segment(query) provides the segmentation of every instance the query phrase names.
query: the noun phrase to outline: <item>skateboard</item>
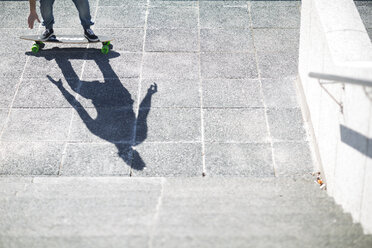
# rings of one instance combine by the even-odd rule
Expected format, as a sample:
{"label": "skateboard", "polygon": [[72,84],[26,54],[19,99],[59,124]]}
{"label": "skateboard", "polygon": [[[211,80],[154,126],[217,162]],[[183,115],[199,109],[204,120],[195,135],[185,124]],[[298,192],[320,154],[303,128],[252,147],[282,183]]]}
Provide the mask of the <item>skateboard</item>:
{"label": "skateboard", "polygon": [[29,35],[25,36],[21,36],[20,38],[26,40],[30,40],[35,42],[32,47],[31,50],[35,54],[39,52],[39,50],[44,48],[45,47],[45,43],[52,43],[73,44],[84,44],[97,43],[101,42],[102,44],[101,52],[104,54],[108,54],[108,53],[113,46],[110,43],[113,39],[109,37],[105,36],[98,36],[99,40],[97,41],[88,41],[85,37],[81,36],[73,35],[53,35],[47,40],[41,40],[39,35]]}

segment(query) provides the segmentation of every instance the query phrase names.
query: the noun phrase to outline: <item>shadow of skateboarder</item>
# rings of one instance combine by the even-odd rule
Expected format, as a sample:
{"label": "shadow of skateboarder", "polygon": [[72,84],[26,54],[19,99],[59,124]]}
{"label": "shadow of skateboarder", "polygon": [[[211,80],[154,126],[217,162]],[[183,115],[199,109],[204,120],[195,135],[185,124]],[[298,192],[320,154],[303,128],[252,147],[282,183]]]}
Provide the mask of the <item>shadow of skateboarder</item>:
{"label": "shadow of skateboarder", "polygon": [[[114,144],[118,150],[118,154],[123,160],[127,164],[136,170],[142,170],[146,165],[138,153],[133,147],[143,142],[147,136],[147,119],[151,106],[151,99],[153,94],[157,92],[157,86],[155,83],[148,88],[147,93],[139,106],[138,116],[136,118],[133,106],[133,101],[130,93],[124,86],[117,75],[114,71],[109,62],[110,59],[121,55],[113,51],[106,55],[99,54],[96,49],[63,49],[63,51],[47,51],[39,54],[36,56],[42,56],[49,60],[55,60],[68,84],[73,91],[85,99],[90,99],[96,113],[95,119],[90,115],[92,108],[86,107],[72,94],[63,86],[61,79],[55,80],[49,75],[46,77],[55,85],[56,85],[62,94],[75,110],[90,132],[102,139]],[[71,63],[72,59],[90,60],[94,60],[103,76],[103,82],[96,80],[80,80]]]}

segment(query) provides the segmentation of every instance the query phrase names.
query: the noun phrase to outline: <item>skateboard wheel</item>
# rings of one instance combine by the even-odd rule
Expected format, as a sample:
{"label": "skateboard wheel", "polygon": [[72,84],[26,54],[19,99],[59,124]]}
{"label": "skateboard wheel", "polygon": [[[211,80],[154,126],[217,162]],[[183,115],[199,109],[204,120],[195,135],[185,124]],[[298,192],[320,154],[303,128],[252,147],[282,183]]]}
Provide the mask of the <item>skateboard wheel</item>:
{"label": "skateboard wheel", "polygon": [[109,50],[110,50],[108,45],[104,45],[101,50],[102,53],[104,54],[108,54]]}
{"label": "skateboard wheel", "polygon": [[31,49],[34,54],[35,52],[35,54],[39,51],[40,47],[39,44],[34,44]]}

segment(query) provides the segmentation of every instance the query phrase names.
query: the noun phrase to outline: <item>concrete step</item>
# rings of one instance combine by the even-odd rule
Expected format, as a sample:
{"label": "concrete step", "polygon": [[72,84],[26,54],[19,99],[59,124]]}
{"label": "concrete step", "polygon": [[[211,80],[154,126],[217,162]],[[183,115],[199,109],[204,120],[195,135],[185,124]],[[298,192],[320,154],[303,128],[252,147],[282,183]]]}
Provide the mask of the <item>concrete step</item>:
{"label": "concrete step", "polygon": [[33,178],[11,177],[0,177],[0,247],[163,247],[313,247],[317,246],[330,247],[372,247],[372,235],[364,235],[359,224],[353,224],[350,215],[343,213],[340,207],[308,178],[293,179],[287,178],[192,178],[131,178],[109,177],[88,178],[78,177],[39,177]]}

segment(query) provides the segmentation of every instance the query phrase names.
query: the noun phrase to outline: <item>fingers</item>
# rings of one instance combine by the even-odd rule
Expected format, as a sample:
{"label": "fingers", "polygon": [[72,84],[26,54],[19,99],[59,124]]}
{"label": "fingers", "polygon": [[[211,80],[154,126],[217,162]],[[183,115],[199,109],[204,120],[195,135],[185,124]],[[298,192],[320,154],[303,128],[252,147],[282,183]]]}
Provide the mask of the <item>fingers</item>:
{"label": "fingers", "polygon": [[34,23],[34,22],[31,16],[29,16],[28,21],[28,25],[30,29],[33,29]]}
{"label": "fingers", "polygon": [[36,19],[40,24],[40,21],[38,17],[37,15]]}

